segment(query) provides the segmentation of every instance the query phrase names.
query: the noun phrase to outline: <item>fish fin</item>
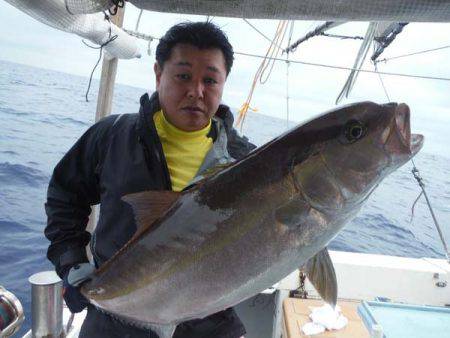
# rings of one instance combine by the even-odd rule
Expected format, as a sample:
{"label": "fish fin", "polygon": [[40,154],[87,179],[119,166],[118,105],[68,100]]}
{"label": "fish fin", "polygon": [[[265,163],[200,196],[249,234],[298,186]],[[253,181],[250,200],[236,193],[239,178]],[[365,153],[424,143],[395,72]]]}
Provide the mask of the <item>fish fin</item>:
{"label": "fish fin", "polygon": [[175,330],[176,329],[176,325],[170,324],[148,324],[150,325],[145,325],[157,334],[159,338],[172,338]]}
{"label": "fish fin", "polygon": [[334,267],[328,252],[327,248],[325,248],[319,252],[306,263],[306,273],[309,280],[315,288],[324,301],[335,307],[337,302],[337,281],[335,272]]}
{"label": "fish fin", "polygon": [[129,194],[122,197],[123,201],[131,205],[133,210],[137,227],[136,236],[150,228],[157,219],[161,218],[174,203],[178,199],[181,194],[180,192],[168,191],[146,191],[142,192]]}
{"label": "fish fin", "polygon": [[301,198],[296,198],[281,206],[275,211],[275,216],[276,220],[279,224],[287,227],[287,229],[297,229],[300,225],[305,223],[310,213],[310,207],[308,203],[304,199],[300,197]]}

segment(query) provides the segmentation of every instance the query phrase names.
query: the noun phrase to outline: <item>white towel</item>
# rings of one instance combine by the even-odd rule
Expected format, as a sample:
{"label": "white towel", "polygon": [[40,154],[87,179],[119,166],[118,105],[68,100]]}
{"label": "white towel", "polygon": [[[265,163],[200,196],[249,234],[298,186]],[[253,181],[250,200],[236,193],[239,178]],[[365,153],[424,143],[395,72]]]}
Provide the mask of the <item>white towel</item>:
{"label": "white towel", "polygon": [[348,323],[348,319],[342,315],[340,308],[338,304],[334,310],[329,304],[326,304],[321,307],[313,308],[310,317],[313,323],[307,323],[302,327],[302,331],[307,335],[312,335],[321,333],[325,331],[325,329],[330,330],[338,330],[344,328]]}

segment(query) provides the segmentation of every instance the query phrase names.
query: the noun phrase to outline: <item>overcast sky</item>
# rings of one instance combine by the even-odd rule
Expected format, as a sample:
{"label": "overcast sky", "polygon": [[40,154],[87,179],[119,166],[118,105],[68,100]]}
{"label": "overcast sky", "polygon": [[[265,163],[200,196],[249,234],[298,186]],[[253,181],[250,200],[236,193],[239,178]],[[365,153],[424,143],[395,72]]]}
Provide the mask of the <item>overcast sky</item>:
{"label": "overcast sky", "polygon": [[[56,70],[88,77],[98,57],[98,52],[83,45],[79,37],[56,30],[34,20],[5,2],[0,0],[0,59]],[[428,150],[450,156],[450,81],[443,81],[387,76],[382,76],[392,102],[405,102],[412,108],[412,130],[424,133],[429,140]],[[346,71],[295,64],[291,64],[289,81],[290,103],[290,118],[299,121],[334,107],[334,103],[348,75]],[[390,57],[433,48],[450,45],[450,23],[410,23],[381,57]],[[298,60],[331,65],[351,67],[362,41],[316,37],[301,45],[290,57]],[[379,65],[380,71],[450,78],[450,48],[390,61]],[[267,83],[256,87],[252,104],[261,113],[286,119],[286,63],[277,62]],[[240,107],[247,97],[255,73],[262,60],[236,55],[232,71],[228,79],[223,98],[224,102],[233,107]],[[142,59],[120,60],[117,82],[153,91],[155,81],[152,68],[157,40],[151,44],[152,55],[146,55],[147,43],[141,41]],[[264,55],[268,47],[268,42],[242,20],[217,17],[213,19],[227,34],[236,51]],[[187,20],[205,20],[205,16],[186,16],[145,12],[141,20],[140,32],[159,37],[173,24]],[[341,103],[368,100],[383,103],[387,100],[377,75],[361,73],[349,98]],[[334,29],[329,33],[364,36],[368,23],[360,22],[346,24]],[[273,37],[278,21],[272,20],[250,20],[254,25],[268,36]],[[292,39],[297,40],[320,22],[296,21]],[[139,11],[131,5],[127,4],[124,27],[134,29]],[[363,68],[373,70],[371,63],[367,61]],[[99,68],[94,77],[99,77]]]}

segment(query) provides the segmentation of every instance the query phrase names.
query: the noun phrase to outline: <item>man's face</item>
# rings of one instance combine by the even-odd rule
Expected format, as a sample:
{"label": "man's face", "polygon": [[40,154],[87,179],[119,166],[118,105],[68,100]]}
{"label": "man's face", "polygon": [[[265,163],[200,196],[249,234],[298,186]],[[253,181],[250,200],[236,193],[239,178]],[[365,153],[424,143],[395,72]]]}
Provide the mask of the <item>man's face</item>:
{"label": "man's face", "polygon": [[178,44],[172,49],[170,57],[164,64],[163,70],[156,62],[154,68],[156,79],[156,88],[158,92],[160,104],[166,118],[171,124],[184,131],[194,131],[202,129],[208,124],[210,119],[216,112],[221,100],[226,77],[225,59],[220,49],[199,49],[194,46],[186,44]]}

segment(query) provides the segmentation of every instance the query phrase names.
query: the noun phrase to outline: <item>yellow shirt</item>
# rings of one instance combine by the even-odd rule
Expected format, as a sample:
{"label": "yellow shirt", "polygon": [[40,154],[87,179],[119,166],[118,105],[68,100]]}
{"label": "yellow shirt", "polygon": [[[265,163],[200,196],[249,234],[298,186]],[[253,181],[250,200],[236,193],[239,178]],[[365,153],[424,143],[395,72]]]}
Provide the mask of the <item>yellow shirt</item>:
{"label": "yellow shirt", "polygon": [[213,142],[211,138],[207,137],[211,127],[211,120],[206,128],[192,132],[187,132],[179,129],[168,122],[160,109],[153,117],[157,132],[160,139],[165,157],[168,167],[172,184],[173,191],[181,191],[196,175],[208,151],[211,149]]}

